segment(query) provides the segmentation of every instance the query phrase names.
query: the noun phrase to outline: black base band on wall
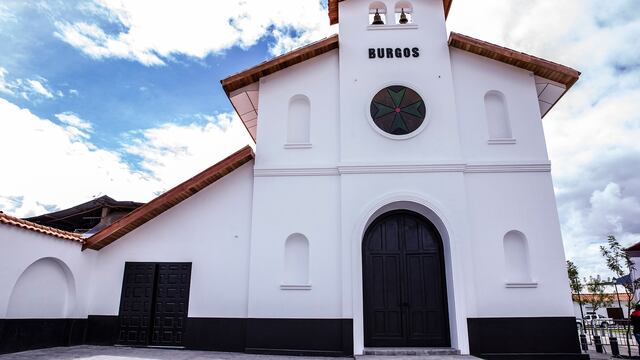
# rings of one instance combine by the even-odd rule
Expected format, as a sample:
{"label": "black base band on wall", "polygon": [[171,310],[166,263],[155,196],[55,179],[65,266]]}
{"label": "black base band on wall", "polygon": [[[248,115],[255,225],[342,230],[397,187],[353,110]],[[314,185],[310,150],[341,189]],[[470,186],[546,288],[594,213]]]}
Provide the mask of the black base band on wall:
{"label": "black base band on wall", "polygon": [[0,354],[50,347],[80,345],[84,343],[86,329],[87,327],[87,319],[0,319]]}
{"label": "black base band on wall", "polygon": [[186,329],[185,333],[184,346],[188,349],[219,351],[244,352],[245,348],[246,325],[247,319],[243,318],[188,318],[186,322]]}
{"label": "black base band on wall", "polygon": [[[353,354],[353,327],[351,319],[305,319],[187,318],[184,336],[185,349],[275,354],[330,356],[349,356]],[[91,315],[86,319],[0,319],[0,354],[41,348],[87,344],[94,345],[113,345],[117,343],[119,327],[118,315]]]}
{"label": "black base band on wall", "polygon": [[251,353],[260,353],[290,355],[338,356],[349,356],[353,354],[353,319],[294,319],[252,318],[247,320],[246,345],[245,351]]}
{"label": "black base band on wall", "polygon": [[91,345],[104,345],[102,346],[114,345],[117,341],[119,326],[118,316],[112,315],[89,315],[87,321],[87,329],[85,343]]}
{"label": "black base band on wall", "polygon": [[490,360],[517,359],[531,360],[538,359],[577,360],[588,360],[589,356],[581,352],[576,326],[576,319],[572,317],[521,317],[517,318],[467,318],[470,350],[471,355]]}

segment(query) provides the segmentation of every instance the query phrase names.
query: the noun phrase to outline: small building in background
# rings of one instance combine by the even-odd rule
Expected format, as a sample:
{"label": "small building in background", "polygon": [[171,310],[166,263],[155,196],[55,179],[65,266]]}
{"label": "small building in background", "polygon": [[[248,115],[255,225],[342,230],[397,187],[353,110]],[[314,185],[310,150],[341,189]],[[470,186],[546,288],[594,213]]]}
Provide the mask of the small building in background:
{"label": "small building in background", "polygon": [[[581,319],[585,315],[594,313],[615,320],[627,319],[629,314],[628,309],[628,301],[630,296],[625,293],[607,293],[602,295],[606,300],[605,306],[594,310],[591,302],[594,297],[598,296],[598,294],[572,294],[574,309],[574,313],[577,319]],[[582,313],[580,309],[580,302],[582,305]]]}
{"label": "small building in background", "polygon": [[23,219],[37,224],[50,227],[69,232],[76,233],[81,233],[89,236],[106,227],[144,204],[143,203],[130,201],[118,201],[106,195],[94,199],[67,209]]}
{"label": "small building in background", "polygon": [[[640,276],[640,267],[639,269],[640,261],[640,242],[639,242],[625,249],[625,251],[629,256],[634,265],[634,268],[628,276],[633,280],[631,281],[637,281]],[[640,299],[640,290],[636,290],[635,296],[636,302]]]}

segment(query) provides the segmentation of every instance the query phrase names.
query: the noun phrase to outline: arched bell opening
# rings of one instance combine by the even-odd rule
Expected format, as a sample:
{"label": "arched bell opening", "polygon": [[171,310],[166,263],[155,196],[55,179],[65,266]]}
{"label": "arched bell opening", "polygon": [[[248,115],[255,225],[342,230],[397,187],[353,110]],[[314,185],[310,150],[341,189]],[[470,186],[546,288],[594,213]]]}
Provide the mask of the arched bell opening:
{"label": "arched bell opening", "polygon": [[395,4],[394,10],[395,8],[395,23],[400,25],[413,24],[413,8],[412,4],[408,1],[400,1]]}
{"label": "arched bell opening", "polygon": [[386,6],[383,2],[379,1],[374,1],[369,6],[369,25],[382,25],[387,24],[387,10]]}

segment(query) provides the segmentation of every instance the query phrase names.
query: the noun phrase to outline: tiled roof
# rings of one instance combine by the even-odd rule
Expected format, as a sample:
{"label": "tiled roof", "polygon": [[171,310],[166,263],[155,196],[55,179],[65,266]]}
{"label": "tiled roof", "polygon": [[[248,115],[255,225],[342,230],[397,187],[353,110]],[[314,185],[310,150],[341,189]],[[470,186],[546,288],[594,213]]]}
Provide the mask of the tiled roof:
{"label": "tiled roof", "polygon": [[254,155],[250,146],[245,147],[198,174],[164,193],[108,226],[87,239],[84,248],[99,250],[149,221],[195,194],[209,185],[215,182],[243,165],[253,159]]}
{"label": "tiled roof", "polygon": [[[339,22],[339,8],[338,3],[346,0],[329,0],[328,5],[328,13],[330,21],[330,25],[333,25]],[[444,11],[445,15],[445,19],[447,18],[450,10],[451,6],[453,0],[443,0]]]}
{"label": "tiled roof", "polygon": [[21,228],[27,230],[33,231],[67,240],[76,241],[81,243],[85,243],[80,234],[73,233],[38,224],[11,216],[4,213],[0,212],[0,223]]}
{"label": "tiled roof", "polygon": [[524,53],[520,52],[468,36],[453,32],[451,32],[449,39],[449,46],[463,50],[530,71],[539,76],[556,82],[565,86],[567,91],[579,78],[580,72],[572,68]]}
{"label": "tiled roof", "polygon": [[221,80],[222,87],[229,96],[235,90],[251,84],[257,81],[261,78],[281,70],[312,58],[338,48],[338,34],[326,38],[309,44],[269,60]]}
{"label": "tiled roof", "polygon": [[640,251],[640,242],[637,243],[625,249],[625,251]]}

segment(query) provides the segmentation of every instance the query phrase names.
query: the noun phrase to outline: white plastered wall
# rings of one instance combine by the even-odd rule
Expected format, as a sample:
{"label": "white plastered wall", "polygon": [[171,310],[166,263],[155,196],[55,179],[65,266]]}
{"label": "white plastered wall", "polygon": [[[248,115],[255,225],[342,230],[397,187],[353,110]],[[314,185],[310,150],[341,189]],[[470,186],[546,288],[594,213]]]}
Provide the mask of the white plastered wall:
{"label": "white plastered wall", "polygon": [[[473,235],[472,250],[475,255],[473,275],[477,293],[477,317],[573,316],[573,311],[568,284],[565,259],[550,172],[532,173],[466,174],[466,181],[471,231]],[[521,284],[522,287],[507,287],[503,242],[504,235],[511,230],[521,231],[527,239],[532,284]]]}
{"label": "white plastered wall", "polygon": [[[248,315],[257,318],[338,318],[342,317],[341,304],[340,240],[339,177],[329,169],[335,169],[339,154],[339,94],[338,51],[332,51],[275,73],[260,80],[260,104],[253,206]],[[309,240],[309,286],[295,287],[284,286],[285,240],[294,233],[299,233]],[[310,138],[308,147],[296,148],[287,147],[287,124],[288,108],[291,99],[302,95],[310,101]],[[291,175],[301,171],[305,176]]]}
{"label": "white plastered wall", "polygon": [[[315,167],[333,164],[337,161],[339,149],[338,126],[339,80],[338,69],[338,51],[334,50],[260,79],[260,104],[256,150],[256,169],[269,169],[287,167]],[[290,100],[300,96],[308,99],[310,108],[309,147],[301,148],[287,148],[287,128]]]}
{"label": "white plastered wall", "polygon": [[[457,49],[451,48],[451,61],[453,69],[453,80],[455,85],[456,103],[460,129],[461,142],[465,159],[470,162],[477,161],[503,162],[507,161],[526,162],[548,162],[548,158],[536,92],[534,76],[528,71]],[[490,91],[498,91],[504,96],[512,137],[515,143],[489,144],[490,140],[484,103],[485,95]]]}
{"label": "white plastered wall", "polygon": [[0,318],[83,318],[87,317],[88,289],[91,274],[92,254],[82,254],[80,243],[4,224],[0,224],[0,285]]}
{"label": "white plastered wall", "polygon": [[90,250],[84,252],[96,253],[95,266],[91,280],[92,288],[89,315],[118,315],[125,262],[192,262],[192,269],[188,317],[246,317],[249,242],[251,225],[252,173],[253,161],[251,161],[167,211],[97,252]]}
{"label": "white plastered wall", "polygon": [[[255,188],[252,241],[251,246],[251,269],[249,299],[249,318],[306,318],[310,319],[341,318],[341,274],[339,225],[340,221],[339,196],[339,180],[337,176],[268,176],[255,178]],[[285,282],[284,271],[285,240],[293,233],[303,234],[309,241],[309,282],[310,288],[293,290],[280,287]]]}

